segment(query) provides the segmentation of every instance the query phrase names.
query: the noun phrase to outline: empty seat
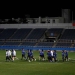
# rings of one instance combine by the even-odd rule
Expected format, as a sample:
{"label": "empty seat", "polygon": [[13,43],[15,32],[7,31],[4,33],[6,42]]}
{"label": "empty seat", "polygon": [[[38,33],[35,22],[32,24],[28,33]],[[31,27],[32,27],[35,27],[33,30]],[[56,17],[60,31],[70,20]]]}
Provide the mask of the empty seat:
{"label": "empty seat", "polygon": [[66,29],[62,35],[60,39],[65,39],[74,40],[75,38],[75,29]]}
{"label": "empty seat", "polygon": [[47,31],[50,37],[56,37],[61,34],[61,33],[63,30],[63,28],[52,28]]}
{"label": "empty seat", "polygon": [[0,34],[3,30],[5,29],[0,29]]}
{"label": "empty seat", "polygon": [[0,42],[0,45],[3,45],[4,43],[5,42]]}
{"label": "empty seat", "polygon": [[4,29],[2,33],[0,35],[0,39],[9,39],[14,33],[17,29]]}
{"label": "empty seat", "polygon": [[71,45],[71,43],[64,43],[60,42],[62,43],[58,43],[57,42],[56,47],[70,47]]}
{"label": "empty seat", "polygon": [[25,37],[29,34],[32,29],[30,28],[21,28],[23,29],[18,29],[16,32],[10,39],[25,39]]}
{"label": "empty seat", "polygon": [[35,46],[36,42],[24,42],[20,45],[31,46]]}
{"label": "empty seat", "polygon": [[39,41],[38,46],[53,46],[55,44],[52,42],[40,42]]}
{"label": "empty seat", "polygon": [[5,42],[4,46],[5,45],[19,45],[21,43],[19,42]]}
{"label": "empty seat", "polygon": [[27,38],[28,39],[40,39],[43,35],[45,33],[46,29],[42,28],[36,28],[36,30],[35,28]]}

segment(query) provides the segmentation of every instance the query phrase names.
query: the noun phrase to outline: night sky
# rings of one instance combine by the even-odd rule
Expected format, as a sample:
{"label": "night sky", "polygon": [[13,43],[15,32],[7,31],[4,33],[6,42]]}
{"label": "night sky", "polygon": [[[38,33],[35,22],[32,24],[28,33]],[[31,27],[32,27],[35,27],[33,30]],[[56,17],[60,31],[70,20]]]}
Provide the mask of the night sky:
{"label": "night sky", "polygon": [[7,10],[6,12],[4,9],[4,12],[1,12],[0,17],[4,18],[8,18],[15,17],[15,18],[19,17],[23,17],[27,14],[28,15],[30,15],[30,17],[40,17],[38,16],[44,17],[49,16],[50,17],[54,17],[61,16],[61,9],[49,9],[51,10],[47,9],[39,9],[35,8],[37,9],[24,9],[26,10],[22,9],[17,10],[19,9],[14,10],[16,9],[9,9],[9,11]]}
{"label": "night sky", "polygon": [[[26,14],[29,15],[31,16],[29,17],[35,17],[35,18],[40,16],[43,17],[47,17],[45,16],[52,17],[60,17],[62,15],[61,11],[62,13],[62,9],[58,8],[60,9],[56,9],[52,8],[54,9],[48,9],[50,8],[45,9],[39,8],[41,9],[35,8],[37,9],[34,8],[30,9],[32,8],[28,9],[30,8],[23,9],[25,8],[22,9],[23,8],[18,9],[14,10],[16,9],[7,9],[7,11],[5,10],[1,11],[0,14],[0,18],[13,18],[11,17],[18,18],[19,17],[24,18]],[[73,10],[73,19],[75,19],[75,14],[74,13],[75,13],[74,9],[71,9],[71,14],[70,18],[72,18],[72,12]]]}
{"label": "night sky", "polygon": [[[67,1],[69,2],[67,3],[63,1],[59,0],[59,2],[53,0],[53,1],[48,0],[50,1],[43,0],[43,1],[38,0],[34,0],[33,2],[33,0],[29,0],[19,1],[20,0],[16,1],[14,1],[8,0],[10,1],[4,1],[3,3],[1,2],[0,6],[1,4],[0,9],[0,18],[10,18],[14,17],[15,18],[22,17],[22,18],[27,14],[31,16],[29,17],[40,17],[38,16],[44,17],[48,16],[49,17],[58,17],[59,16],[60,17],[62,15],[61,12],[62,9],[69,9],[70,8],[72,13],[73,10],[73,14],[75,20],[75,13],[74,15],[75,11],[74,12],[75,9],[73,5],[74,2],[72,0],[72,4],[71,1]],[[63,6],[65,7],[62,7]]]}

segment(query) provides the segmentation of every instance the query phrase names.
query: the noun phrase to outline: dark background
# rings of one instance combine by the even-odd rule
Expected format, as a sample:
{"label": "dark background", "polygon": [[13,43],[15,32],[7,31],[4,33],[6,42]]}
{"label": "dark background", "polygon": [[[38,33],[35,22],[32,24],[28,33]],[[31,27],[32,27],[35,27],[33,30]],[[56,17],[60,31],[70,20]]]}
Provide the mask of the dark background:
{"label": "dark background", "polygon": [[[47,7],[49,8],[45,7],[47,8],[43,7],[41,8],[37,7],[33,6],[35,7],[26,7],[28,8],[24,7],[26,8],[22,7],[24,8],[20,7],[18,7],[12,8],[14,7],[10,8],[11,7],[8,8],[0,9],[0,19],[5,18],[14,18],[12,17],[16,18],[21,17],[19,18],[30,17],[36,18],[40,16],[43,17],[47,17],[45,16],[52,17],[61,17],[62,15],[62,8],[51,8]],[[75,9],[69,9],[71,10],[70,13],[71,17],[70,15],[70,19],[72,19],[72,14],[73,16],[73,20],[75,20]],[[65,8],[68,9],[70,8]],[[73,15],[72,13],[73,11]],[[28,16],[25,16],[26,15]]]}

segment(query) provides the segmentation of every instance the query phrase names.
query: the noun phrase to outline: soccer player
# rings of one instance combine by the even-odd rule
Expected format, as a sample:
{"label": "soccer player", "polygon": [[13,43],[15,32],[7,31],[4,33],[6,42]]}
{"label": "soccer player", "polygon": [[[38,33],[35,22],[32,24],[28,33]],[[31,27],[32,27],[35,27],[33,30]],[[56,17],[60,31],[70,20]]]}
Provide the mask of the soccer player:
{"label": "soccer player", "polygon": [[53,51],[51,49],[51,56],[52,62],[54,62]]}
{"label": "soccer player", "polygon": [[25,52],[24,48],[23,50],[22,48],[22,56],[21,60],[24,59],[26,59]]}
{"label": "soccer player", "polygon": [[65,49],[65,61],[68,61],[68,53]]}
{"label": "soccer player", "polygon": [[6,61],[7,61],[11,60],[9,58],[9,52],[10,51],[6,50]]}
{"label": "soccer player", "polygon": [[53,61],[52,60],[51,57],[51,53],[49,49],[47,52],[47,56],[49,57],[47,57],[49,62]]}
{"label": "soccer player", "polygon": [[56,63],[57,58],[57,54],[55,49],[53,53],[54,60]]}
{"label": "soccer player", "polygon": [[8,52],[9,52],[9,59],[12,60],[11,53],[10,49]]}
{"label": "soccer player", "polygon": [[12,53],[12,60],[13,62],[15,58],[18,59],[16,56],[16,52],[13,48]]}
{"label": "soccer player", "polygon": [[29,62],[33,61],[33,60],[37,61],[36,60],[35,58],[34,60],[33,54],[32,50],[28,50],[28,54],[27,58]]}
{"label": "soccer player", "polygon": [[65,56],[64,49],[62,52],[62,60],[64,63],[64,58]]}
{"label": "soccer player", "polygon": [[40,52],[39,60],[43,59],[42,60],[44,61],[45,60],[44,53],[43,49],[41,50],[40,50],[39,54]]}
{"label": "soccer player", "polygon": [[27,54],[27,61],[28,59],[30,63],[30,50],[28,48],[28,54],[27,52],[28,56]]}
{"label": "soccer player", "polygon": [[36,59],[34,58],[32,50],[30,50],[30,58],[33,62],[33,60],[36,61]]}

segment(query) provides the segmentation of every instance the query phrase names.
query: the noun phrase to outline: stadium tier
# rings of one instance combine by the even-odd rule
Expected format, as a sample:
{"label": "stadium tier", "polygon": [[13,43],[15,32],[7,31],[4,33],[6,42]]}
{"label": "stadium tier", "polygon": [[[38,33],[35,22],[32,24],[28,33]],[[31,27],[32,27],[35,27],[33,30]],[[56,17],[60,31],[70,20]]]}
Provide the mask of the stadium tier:
{"label": "stadium tier", "polygon": [[73,47],[75,47],[75,44],[73,44]]}
{"label": "stadium tier", "polygon": [[63,29],[64,28],[51,28],[50,30],[49,28],[47,32],[49,33],[49,36],[53,36],[56,37],[60,35],[62,33]]}
{"label": "stadium tier", "polygon": [[0,41],[0,45],[3,45],[4,43],[4,41]]}
{"label": "stadium tier", "polygon": [[21,42],[6,42],[2,45],[20,45]]}
{"label": "stadium tier", "polygon": [[39,41],[38,46],[51,46],[51,47],[55,44],[52,42],[40,42]]}
{"label": "stadium tier", "polygon": [[58,43],[57,42],[56,47],[71,47],[72,43],[64,43],[60,42],[62,43]]}
{"label": "stadium tier", "polygon": [[14,33],[17,29],[4,29],[0,34],[0,39],[9,39]]}
{"label": "stadium tier", "polygon": [[0,29],[0,34],[3,30],[5,29]]}
{"label": "stadium tier", "polygon": [[[36,29],[28,28],[22,28],[20,29],[0,29],[0,45],[3,45],[1,46],[6,45],[18,45],[22,46],[20,45],[29,46],[43,46],[58,47],[75,47],[75,45],[72,45],[72,41],[70,41],[75,39],[75,29],[70,29],[56,28],[47,29],[45,28],[34,28]],[[55,38],[54,41],[54,42],[49,41],[49,42],[44,40],[46,40],[45,37],[45,33],[48,32],[49,37],[52,37],[50,39],[54,37],[57,37],[60,35],[60,37],[59,38]],[[64,42],[63,43],[61,42],[64,38]],[[66,42],[66,40],[71,40],[68,42]],[[14,40],[15,38],[15,42]],[[59,40],[61,41],[58,41]]]}
{"label": "stadium tier", "polygon": [[41,28],[38,28],[34,29],[31,33],[26,39],[40,39],[44,34],[47,29]]}
{"label": "stadium tier", "polygon": [[75,29],[65,29],[65,30],[60,39],[65,39],[74,40],[75,38]]}
{"label": "stadium tier", "polygon": [[19,29],[12,35],[10,39],[25,39],[28,34],[29,34],[32,29],[31,28],[27,28],[25,29]]}
{"label": "stadium tier", "polygon": [[24,42],[20,45],[29,46],[35,46],[36,44],[36,42]]}

